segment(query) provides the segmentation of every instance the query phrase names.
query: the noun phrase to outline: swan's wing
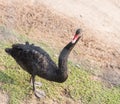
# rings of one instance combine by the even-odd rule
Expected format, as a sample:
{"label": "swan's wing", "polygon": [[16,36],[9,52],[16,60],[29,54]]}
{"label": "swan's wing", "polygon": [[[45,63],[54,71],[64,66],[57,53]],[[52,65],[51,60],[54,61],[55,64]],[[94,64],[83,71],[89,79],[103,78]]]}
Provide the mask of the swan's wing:
{"label": "swan's wing", "polygon": [[22,68],[30,73],[38,73],[38,72],[42,74],[46,74],[48,70],[52,69],[50,68],[54,66],[55,66],[54,62],[52,61],[50,57],[44,50],[39,47],[33,45],[25,44],[26,45],[22,44],[14,44],[12,47],[12,55],[18,63]]}

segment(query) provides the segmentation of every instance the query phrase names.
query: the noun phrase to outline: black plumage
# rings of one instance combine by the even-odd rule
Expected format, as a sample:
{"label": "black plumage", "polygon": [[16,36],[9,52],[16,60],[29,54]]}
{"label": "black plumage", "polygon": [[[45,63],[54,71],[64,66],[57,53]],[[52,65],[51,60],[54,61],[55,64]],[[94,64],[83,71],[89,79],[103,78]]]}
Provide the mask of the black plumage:
{"label": "black plumage", "polygon": [[65,46],[61,52],[59,56],[58,65],[58,66],[56,65],[48,54],[47,52],[46,52],[41,48],[37,46],[32,45],[34,44],[29,44],[27,41],[26,44],[14,44],[13,43],[12,48],[6,48],[5,51],[14,58],[19,65],[26,71],[30,74],[31,74],[31,79],[33,83],[33,90],[35,93],[35,86],[34,84],[35,80],[35,76],[38,75],[38,76],[43,78],[47,80],[61,83],[65,81],[68,77],[67,62],[68,56],[75,45],[82,35],[79,33],[81,32],[80,29],[78,29],[72,41]]}

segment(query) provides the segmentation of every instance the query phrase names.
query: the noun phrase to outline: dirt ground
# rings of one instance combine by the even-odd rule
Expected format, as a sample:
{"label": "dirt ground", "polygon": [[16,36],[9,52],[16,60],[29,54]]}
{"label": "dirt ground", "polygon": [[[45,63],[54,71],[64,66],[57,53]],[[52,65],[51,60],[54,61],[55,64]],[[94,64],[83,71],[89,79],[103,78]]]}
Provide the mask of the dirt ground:
{"label": "dirt ground", "polygon": [[7,94],[1,91],[0,92],[0,103],[3,104],[8,104],[9,98]]}
{"label": "dirt ground", "polygon": [[110,45],[114,46],[120,45],[120,34],[119,36],[120,29],[118,25],[120,24],[120,5],[120,0],[103,0],[99,1],[97,0],[93,0],[92,2],[89,0],[75,0],[77,1],[71,0],[62,0],[58,1],[54,0],[49,0],[43,1],[45,0],[39,0],[39,2],[41,2],[45,4],[49,7],[51,7],[57,11],[63,13],[63,14],[78,20],[83,23],[89,28],[96,33],[91,35],[94,35],[103,41],[108,43]]}
{"label": "dirt ground", "polygon": [[8,102],[6,98],[7,95],[3,94],[0,93],[0,102],[3,102],[0,104],[8,104]]}

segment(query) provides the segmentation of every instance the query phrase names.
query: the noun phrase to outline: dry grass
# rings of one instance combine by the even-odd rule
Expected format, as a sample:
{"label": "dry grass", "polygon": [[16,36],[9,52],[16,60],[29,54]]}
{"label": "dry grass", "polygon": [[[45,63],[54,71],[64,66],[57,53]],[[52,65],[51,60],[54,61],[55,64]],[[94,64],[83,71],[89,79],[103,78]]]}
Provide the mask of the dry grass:
{"label": "dry grass", "polygon": [[[69,21],[66,17],[62,17],[58,16],[54,13],[45,7],[44,5],[40,4],[33,4],[26,0],[26,2],[13,0],[12,1],[11,3],[6,2],[2,0],[0,2],[0,23],[6,25],[4,26],[10,27],[14,29],[16,29],[22,32],[24,32],[24,34],[29,34],[27,35],[34,33],[36,30],[36,32],[40,32],[56,34],[60,36],[60,35],[64,36],[63,35],[71,33],[77,26],[75,26],[75,22]],[[58,29],[57,30],[57,31],[54,30]],[[60,34],[57,34],[58,33]]]}

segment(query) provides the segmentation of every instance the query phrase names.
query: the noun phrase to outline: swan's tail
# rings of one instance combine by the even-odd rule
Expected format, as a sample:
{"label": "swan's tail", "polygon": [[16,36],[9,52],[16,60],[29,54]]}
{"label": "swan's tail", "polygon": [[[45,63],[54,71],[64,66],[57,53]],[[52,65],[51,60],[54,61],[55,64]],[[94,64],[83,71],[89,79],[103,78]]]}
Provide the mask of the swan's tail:
{"label": "swan's tail", "polygon": [[6,47],[5,52],[11,55],[12,48],[11,50],[11,48],[7,48]]}

